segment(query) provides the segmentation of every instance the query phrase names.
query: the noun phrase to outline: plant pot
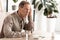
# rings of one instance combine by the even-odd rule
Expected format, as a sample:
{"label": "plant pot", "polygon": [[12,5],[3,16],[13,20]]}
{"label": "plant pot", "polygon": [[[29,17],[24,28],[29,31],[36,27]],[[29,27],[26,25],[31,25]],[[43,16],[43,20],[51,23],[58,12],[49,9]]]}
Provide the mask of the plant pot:
{"label": "plant pot", "polygon": [[48,31],[51,35],[51,39],[53,40],[55,36],[55,32],[56,22],[57,19],[55,18],[47,18],[47,33]]}
{"label": "plant pot", "polygon": [[47,18],[47,28],[48,32],[55,32],[55,29],[56,21],[58,19],[54,18]]}
{"label": "plant pot", "polygon": [[12,5],[12,10],[16,10],[16,5]]}

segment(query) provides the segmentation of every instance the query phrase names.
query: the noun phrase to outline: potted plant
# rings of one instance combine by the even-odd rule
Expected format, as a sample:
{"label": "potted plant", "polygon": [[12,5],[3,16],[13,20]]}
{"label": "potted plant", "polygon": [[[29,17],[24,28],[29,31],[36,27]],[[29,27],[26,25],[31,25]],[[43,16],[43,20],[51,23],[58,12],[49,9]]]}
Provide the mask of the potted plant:
{"label": "potted plant", "polygon": [[46,18],[56,18],[57,16],[56,15],[52,16],[53,12],[58,13],[57,5],[56,1],[52,0],[48,1],[44,1],[43,3],[42,0],[40,4],[39,2],[41,1],[37,1],[36,3],[36,0],[33,0],[32,4],[33,4],[35,9],[36,9],[38,5],[38,10],[40,11],[43,6],[44,8],[44,13],[42,13],[46,16],[48,17]]}
{"label": "potted plant", "polygon": [[[57,16],[55,15],[51,15],[54,13],[52,12],[56,12],[53,14],[58,13],[57,4],[55,0],[52,0],[48,1],[44,0],[44,2],[42,2],[42,0],[38,1],[37,0],[33,0],[32,3],[33,4],[35,9],[38,7],[39,12],[44,6],[44,12],[43,13],[45,17],[46,15],[47,19],[47,24],[46,22],[47,26],[47,32],[49,32],[53,34],[54,34],[55,31],[56,19]],[[42,22],[44,23],[43,20]],[[41,3],[39,2],[41,1]],[[52,18],[53,18],[53,19],[52,20]],[[39,23],[39,22],[38,21],[38,23]],[[43,25],[44,25],[44,24],[43,23]],[[42,25],[42,27],[43,27],[43,26]]]}
{"label": "potted plant", "polygon": [[[16,5],[12,5],[12,10],[15,10],[16,9]],[[14,4],[15,3],[19,0],[13,0]]]}

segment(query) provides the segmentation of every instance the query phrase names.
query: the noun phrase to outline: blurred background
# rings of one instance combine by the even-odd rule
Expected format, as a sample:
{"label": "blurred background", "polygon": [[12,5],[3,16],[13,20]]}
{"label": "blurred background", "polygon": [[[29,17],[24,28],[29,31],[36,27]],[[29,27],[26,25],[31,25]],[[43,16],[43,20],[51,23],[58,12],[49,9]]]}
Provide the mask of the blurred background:
{"label": "blurred background", "polygon": [[[46,16],[45,17],[43,13],[44,13],[44,10],[46,6],[46,4],[50,4],[48,2],[52,0],[36,0],[36,2],[34,1],[36,3],[36,8],[34,8],[35,7],[34,4],[32,4],[33,0],[24,0],[24,1],[28,1],[31,4],[31,8],[32,8],[32,17],[34,22],[34,31],[33,31],[33,36],[37,36],[38,37],[38,36],[43,36],[44,37],[47,36],[48,38],[49,36],[54,35],[55,38],[55,40],[59,40],[60,39],[59,37],[60,37],[60,4],[59,3],[60,3],[60,1],[59,0],[55,0],[57,4],[56,6],[58,10],[58,13],[55,14],[54,12],[52,12],[53,14],[52,15],[55,17],[55,15],[56,15],[57,18],[49,18],[49,17],[48,18]],[[13,0],[0,0],[0,32],[1,32],[1,28],[2,28],[3,23],[4,19],[6,16],[14,12],[13,12],[18,10],[18,6],[19,4],[22,0],[16,0],[16,1],[13,1]],[[42,3],[42,5],[39,4]],[[40,9],[39,11],[38,9]],[[54,0],[53,0],[54,1]],[[53,2],[52,2],[53,3]],[[39,6],[40,5],[40,6]],[[43,5],[43,6],[42,6]]]}

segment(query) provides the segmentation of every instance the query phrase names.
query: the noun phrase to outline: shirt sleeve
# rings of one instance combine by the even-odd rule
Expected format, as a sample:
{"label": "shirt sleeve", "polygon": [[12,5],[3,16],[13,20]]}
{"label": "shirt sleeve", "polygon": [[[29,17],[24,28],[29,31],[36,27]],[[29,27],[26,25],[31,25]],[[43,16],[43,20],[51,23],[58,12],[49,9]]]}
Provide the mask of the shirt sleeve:
{"label": "shirt sleeve", "polygon": [[13,23],[13,18],[9,16],[10,17],[6,17],[5,21],[4,19],[3,28],[3,32],[5,37],[12,38],[17,38],[21,37],[21,32],[16,32],[12,31]]}

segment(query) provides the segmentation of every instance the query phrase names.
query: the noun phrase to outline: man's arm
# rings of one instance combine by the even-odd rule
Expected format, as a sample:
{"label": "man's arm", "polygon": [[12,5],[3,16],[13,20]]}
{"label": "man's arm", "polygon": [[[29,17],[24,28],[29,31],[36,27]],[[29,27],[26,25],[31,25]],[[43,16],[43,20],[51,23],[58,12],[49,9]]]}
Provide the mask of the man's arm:
{"label": "man's arm", "polygon": [[13,38],[18,37],[16,38],[21,37],[21,33],[20,32],[16,32],[12,31],[13,23],[13,18],[11,16],[7,17],[4,21],[3,26],[3,32],[5,37]]}
{"label": "man's arm", "polygon": [[34,31],[34,23],[33,23],[31,11],[30,12],[28,16],[28,22],[29,20],[28,24],[25,24],[24,27],[25,30],[32,30],[33,29]]}

